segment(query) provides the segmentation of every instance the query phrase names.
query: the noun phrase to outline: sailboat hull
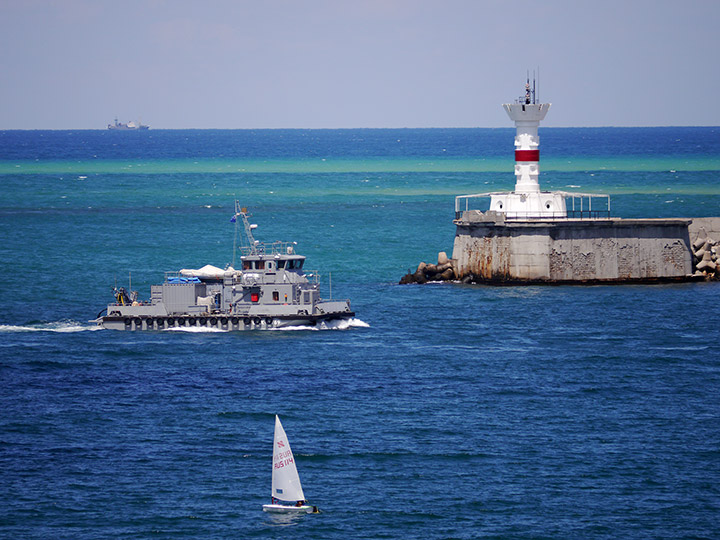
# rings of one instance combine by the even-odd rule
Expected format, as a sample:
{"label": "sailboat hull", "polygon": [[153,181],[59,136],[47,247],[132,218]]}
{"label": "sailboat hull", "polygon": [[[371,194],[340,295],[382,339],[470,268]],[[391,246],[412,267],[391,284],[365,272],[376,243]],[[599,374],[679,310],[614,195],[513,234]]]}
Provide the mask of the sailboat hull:
{"label": "sailboat hull", "polygon": [[312,513],[317,512],[316,507],[308,505],[296,506],[277,504],[267,504],[263,506],[263,511],[273,513]]}

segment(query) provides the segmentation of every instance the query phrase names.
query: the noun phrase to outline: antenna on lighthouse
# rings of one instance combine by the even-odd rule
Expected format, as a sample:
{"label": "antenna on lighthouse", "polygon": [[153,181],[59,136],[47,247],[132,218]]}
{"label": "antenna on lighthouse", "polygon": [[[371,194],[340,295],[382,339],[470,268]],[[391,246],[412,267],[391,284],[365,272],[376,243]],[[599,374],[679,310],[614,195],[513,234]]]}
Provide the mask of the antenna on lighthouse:
{"label": "antenna on lighthouse", "polygon": [[532,90],[533,96],[533,104],[535,104],[537,103],[536,94],[536,85],[535,70],[533,73],[533,92]]}
{"label": "antenna on lighthouse", "polygon": [[526,78],[525,91],[524,95],[521,102],[527,105],[533,103],[531,93],[529,81],[529,70],[527,70]]}
{"label": "antenna on lighthouse", "polygon": [[520,103],[530,104],[534,105],[540,103],[539,92],[539,66],[537,70],[533,70],[533,79],[532,86],[530,85],[529,70],[528,68],[526,76],[525,92],[524,96],[520,98]]}

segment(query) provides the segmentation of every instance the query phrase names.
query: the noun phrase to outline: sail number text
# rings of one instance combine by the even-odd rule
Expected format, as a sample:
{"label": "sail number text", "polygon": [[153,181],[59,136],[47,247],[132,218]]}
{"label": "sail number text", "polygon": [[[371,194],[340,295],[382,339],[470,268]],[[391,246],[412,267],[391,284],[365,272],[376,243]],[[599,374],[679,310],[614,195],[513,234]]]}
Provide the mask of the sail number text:
{"label": "sail number text", "polygon": [[293,457],[291,451],[279,452],[275,457],[274,464],[274,468],[278,469],[289,465],[294,462]]}

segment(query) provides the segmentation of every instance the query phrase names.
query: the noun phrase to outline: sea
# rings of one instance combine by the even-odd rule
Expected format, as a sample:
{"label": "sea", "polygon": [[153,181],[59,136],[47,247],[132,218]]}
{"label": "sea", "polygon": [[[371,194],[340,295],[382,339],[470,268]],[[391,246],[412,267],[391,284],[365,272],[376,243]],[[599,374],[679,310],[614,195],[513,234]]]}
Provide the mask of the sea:
{"label": "sea", "polygon": [[[52,131],[0,131],[0,539],[319,539],[717,539],[720,526],[720,282],[654,285],[490,286],[457,284],[398,285],[399,278],[422,262],[435,262],[439,252],[453,253],[455,196],[513,188],[513,128],[436,129]],[[323,298],[348,298],[357,316],[346,324],[315,330],[227,332],[169,331],[123,332],[98,329],[91,321],[110,303],[114,286],[132,287],[145,300],[167,271],[233,262],[234,200],[249,208],[259,241],[295,241],[308,267],[321,275]],[[541,128],[541,188],[611,195],[611,215],[626,218],[720,216],[720,127],[656,127],[652,128]],[[307,500],[321,509],[319,514],[277,518],[261,511],[270,498],[274,416],[279,415],[292,447]]]}

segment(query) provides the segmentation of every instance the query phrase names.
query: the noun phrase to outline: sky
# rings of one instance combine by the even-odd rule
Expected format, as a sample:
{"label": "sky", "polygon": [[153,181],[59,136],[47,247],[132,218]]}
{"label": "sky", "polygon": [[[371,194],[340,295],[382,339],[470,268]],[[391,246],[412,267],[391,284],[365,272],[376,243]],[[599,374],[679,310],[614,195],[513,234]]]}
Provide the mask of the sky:
{"label": "sky", "polygon": [[203,128],[313,128],[512,127],[500,104],[514,101],[522,92],[528,71],[539,73],[539,100],[553,104],[543,126],[597,126],[720,125],[717,93],[720,88],[720,0],[187,0],[0,0],[0,129],[103,129],[115,119],[139,121],[158,129]]}

